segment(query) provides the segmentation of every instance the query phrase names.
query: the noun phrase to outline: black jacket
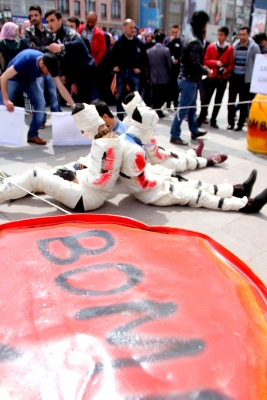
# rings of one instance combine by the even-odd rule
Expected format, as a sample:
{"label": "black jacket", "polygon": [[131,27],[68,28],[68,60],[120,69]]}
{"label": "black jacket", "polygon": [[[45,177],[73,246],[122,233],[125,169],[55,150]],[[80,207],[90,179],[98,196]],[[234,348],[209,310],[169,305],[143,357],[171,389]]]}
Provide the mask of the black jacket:
{"label": "black jacket", "polygon": [[135,37],[131,40],[128,40],[124,34],[115,42],[111,54],[111,66],[112,70],[117,65],[121,71],[131,70],[137,68],[144,72],[148,62],[147,57],[146,50],[143,43],[139,39]]}
{"label": "black jacket", "polygon": [[26,39],[27,48],[31,48],[37,50],[38,50],[44,53],[48,51],[47,46],[49,46],[52,42],[53,44],[53,35],[51,31],[45,26],[44,25],[41,31],[34,26],[31,26],[25,30],[25,41]]}
{"label": "black jacket", "polygon": [[179,77],[188,79],[195,82],[199,81],[202,75],[207,75],[207,69],[203,65],[204,50],[202,41],[198,38],[191,28],[185,37],[183,42],[182,51],[180,62],[180,72]]}
{"label": "black jacket", "polygon": [[78,33],[74,30],[63,25],[57,33],[58,34],[53,34],[53,41],[59,44],[64,44],[65,50],[60,53],[60,62],[61,76],[66,76],[68,84],[76,83],[82,83],[83,80],[86,79],[94,80],[96,76],[96,66],[95,62],[93,58],[90,54],[83,40]]}

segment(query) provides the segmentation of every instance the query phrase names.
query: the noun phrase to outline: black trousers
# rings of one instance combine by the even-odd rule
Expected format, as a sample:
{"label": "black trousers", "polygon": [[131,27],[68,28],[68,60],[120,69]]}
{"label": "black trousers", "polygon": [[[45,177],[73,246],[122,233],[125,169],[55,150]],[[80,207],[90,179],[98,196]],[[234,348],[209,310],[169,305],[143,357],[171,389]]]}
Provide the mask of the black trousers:
{"label": "black trousers", "polygon": [[[204,100],[203,102],[204,106],[202,106],[200,114],[198,118],[198,120],[202,123],[206,117],[208,112],[208,107],[210,103],[213,94],[216,89],[215,102],[215,104],[221,104],[226,88],[228,80],[226,79],[220,79],[214,78],[212,79],[208,79],[206,85],[205,95]],[[215,105],[213,109],[212,115],[211,118],[211,122],[216,122],[216,119],[220,109],[220,105],[218,106]]]}
{"label": "black trousers", "polygon": [[[238,94],[240,102],[244,101],[248,101],[250,98],[250,83],[245,83],[243,74],[241,76],[233,74],[230,79],[229,92],[229,97],[228,102],[233,104],[236,100]],[[239,104],[240,114],[238,123],[238,127],[242,128],[245,122],[247,116],[248,110],[248,104]],[[234,122],[235,114],[236,110],[235,105],[228,105],[228,125],[234,126],[235,120]]]}
{"label": "black trousers", "polygon": [[171,104],[172,101],[176,109],[178,106],[179,89],[178,84],[178,76],[174,75],[176,76],[172,76],[169,84],[167,96],[167,108],[170,108]]}
{"label": "black trousers", "polygon": [[[154,109],[158,109],[162,107],[163,105],[167,100],[169,84],[168,83],[166,84],[153,84],[152,86],[153,92],[152,99],[153,107]],[[162,112],[158,112],[158,114],[161,113],[162,115]]]}

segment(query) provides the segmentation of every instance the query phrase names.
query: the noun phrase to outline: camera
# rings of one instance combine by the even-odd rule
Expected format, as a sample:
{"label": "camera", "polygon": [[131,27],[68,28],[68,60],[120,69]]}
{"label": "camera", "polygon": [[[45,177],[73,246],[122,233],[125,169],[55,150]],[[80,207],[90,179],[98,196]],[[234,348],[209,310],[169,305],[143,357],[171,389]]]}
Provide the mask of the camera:
{"label": "camera", "polygon": [[218,72],[219,74],[223,74],[224,70],[227,66],[226,64],[225,64],[224,63],[222,67],[219,67]]}

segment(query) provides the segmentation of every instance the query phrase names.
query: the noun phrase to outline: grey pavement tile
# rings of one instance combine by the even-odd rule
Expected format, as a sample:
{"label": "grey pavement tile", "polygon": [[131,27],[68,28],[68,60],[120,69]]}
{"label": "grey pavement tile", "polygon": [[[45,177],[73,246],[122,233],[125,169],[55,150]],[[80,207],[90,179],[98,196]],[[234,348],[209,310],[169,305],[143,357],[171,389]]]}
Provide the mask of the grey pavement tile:
{"label": "grey pavement tile", "polygon": [[228,249],[246,263],[251,263],[262,251],[262,250],[241,240],[238,238],[236,238],[229,234],[221,231],[222,230],[219,230],[211,234],[211,237],[218,242]]}
{"label": "grey pavement tile", "polygon": [[258,275],[267,286],[267,251],[264,251],[259,254],[250,262],[250,266],[253,271]]}

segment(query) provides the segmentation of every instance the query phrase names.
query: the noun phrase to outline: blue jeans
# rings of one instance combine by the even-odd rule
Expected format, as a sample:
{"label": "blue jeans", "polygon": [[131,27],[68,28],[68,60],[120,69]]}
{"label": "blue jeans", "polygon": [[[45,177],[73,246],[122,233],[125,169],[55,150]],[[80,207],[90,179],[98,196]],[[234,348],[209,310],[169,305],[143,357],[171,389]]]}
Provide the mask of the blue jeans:
{"label": "blue jeans", "polygon": [[[51,75],[43,75],[39,77],[38,76],[37,81],[41,88],[43,93],[44,93],[44,88],[46,87],[49,96],[50,104],[50,111],[53,112],[59,112],[62,110],[61,109],[58,96],[57,89],[56,85]],[[46,120],[46,115],[45,117],[43,122],[47,121]]]}
{"label": "blue jeans", "polygon": [[[9,100],[13,101],[15,97],[18,92],[25,92],[28,96],[35,111],[42,111],[40,112],[34,112],[32,120],[29,129],[28,134],[28,138],[32,138],[38,136],[38,131],[44,119],[45,115],[45,105],[46,107],[44,96],[42,91],[36,80],[30,82],[24,83],[17,80],[13,79],[8,81],[8,92]],[[0,91],[0,104],[3,105],[2,93]]]}
{"label": "blue jeans", "polygon": [[[117,105],[117,112],[125,111],[123,110],[122,103],[126,95],[126,84],[128,84],[131,92],[140,90],[139,89],[140,81],[140,74],[135,74],[133,71],[130,70],[126,71],[121,71],[117,73],[117,88],[118,92]],[[122,114],[121,114],[117,116],[121,119],[122,119]]]}
{"label": "blue jeans", "polygon": [[[171,138],[174,139],[180,138],[181,132],[181,125],[183,121],[186,116],[188,117],[188,124],[192,135],[198,134],[198,127],[196,121],[196,107],[194,108],[184,109],[178,110],[174,117],[174,119],[171,128]],[[178,83],[180,94],[179,107],[196,106],[197,90],[197,82],[186,80],[182,80],[178,79]],[[179,111],[179,116],[177,115]]]}

